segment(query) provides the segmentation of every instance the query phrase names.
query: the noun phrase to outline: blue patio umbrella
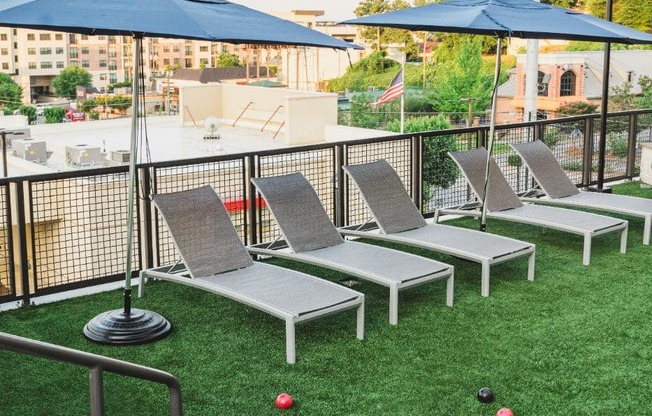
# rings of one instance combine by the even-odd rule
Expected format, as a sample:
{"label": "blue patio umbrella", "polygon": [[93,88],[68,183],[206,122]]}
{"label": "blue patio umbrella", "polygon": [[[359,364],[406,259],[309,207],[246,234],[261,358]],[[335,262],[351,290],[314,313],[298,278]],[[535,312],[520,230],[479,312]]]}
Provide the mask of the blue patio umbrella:
{"label": "blue patio umbrella", "polygon": [[[498,40],[498,51],[500,52],[503,39],[513,37],[536,39],[557,39],[613,43],[636,44],[652,44],[652,35],[582,13],[529,0],[452,0],[424,6],[411,8],[348,20],[342,23],[369,26],[398,28],[415,31],[445,32],[495,36]],[[494,135],[498,78],[500,71],[500,53],[496,57],[495,76],[493,86],[488,150],[491,155]],[[606,109],[602,115],[603,128],[601,129],[600,152],[604,155]],[[480,230],[486,230],[486,205],[483,200]],[[484,196],[486,201],[489,190],[489,163],[487,162]],[[603,90],[603,102],[606,103],[608,91]]]}
{"label": "blue patio umbrella", "polygon": [[178,38],[216,41],[239,44],[289,45],[343,49],[359,47],[294,23],[224,0],[4,0],[0,5],[0,27],[8,27],[58,31],[76,34],[130,36],[134,38],[134,64],[131,139],[131,154],[129,172],[129,205],[127,227],[124,308],[103,313],[92,319],[84,328],[84,335],[93,341],[110,344],[132,344],[153,341],[166,336],[171,329],[170,322],[155,312],[131,308],[131,289],[134,203],[137,151],[141,127],[138,117],[142,75],[138,71],[141,67],[142,38],[147,37]]}

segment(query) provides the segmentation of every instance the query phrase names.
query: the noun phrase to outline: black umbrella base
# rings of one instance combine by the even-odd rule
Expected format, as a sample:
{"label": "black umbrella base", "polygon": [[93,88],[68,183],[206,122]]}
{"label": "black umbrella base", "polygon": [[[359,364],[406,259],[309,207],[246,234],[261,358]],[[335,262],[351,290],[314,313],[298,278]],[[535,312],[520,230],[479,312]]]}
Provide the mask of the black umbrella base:
{"label": "black umbrella base", "polygon": [[142,344],[156,341],[165,337],[171,332],[172,328],[170,323],[163,317],[157,313],[145,310],[133,309],[127,315],[123,309],[119,309],[103,313],[94,318],[84,327],[83,332],[86,338],[92,341],[103,344],[124,345]]}

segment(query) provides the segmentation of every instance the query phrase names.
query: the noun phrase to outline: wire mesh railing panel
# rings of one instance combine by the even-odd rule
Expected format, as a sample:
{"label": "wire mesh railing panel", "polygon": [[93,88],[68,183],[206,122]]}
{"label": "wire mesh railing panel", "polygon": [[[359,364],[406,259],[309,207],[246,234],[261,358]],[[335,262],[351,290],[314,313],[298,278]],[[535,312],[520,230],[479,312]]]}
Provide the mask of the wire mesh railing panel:
{"label": "wire mesh railing panel", "polygon": [[[628,132],[629,128],[629,116],[607,116],[606,143],[604,169],[604,179],[625,177],[627,173],[627,169],[629,138]],[[595,130],[594,145],[592,161],[591,177],[592,181],[596,181],[598,176],[599,152],[600,128],[598,121]]]}
{"label": "wire mesh railing panel", "polygon": [[[36,290],[77,283],[97,278],[116,277],[125,272],[126,266],[125,250],[128,212],[128,188],[129,182],[127,173],[96,174],[89,173],[89,175],[52,180],[30,182],[31,220],[27,226],[32,239],[28,261],[33,268],[30,272]],[[134,218],[134,238],[133,263],[137,269],[139,254],[138,224]]]}
{"label": "wire mesh railing panel", "polygon": [[637,142],[635,157],[635,174],[640,174],[641,156],[641,144],[646,143],[652,143],[652,114],[639,114],[637,118],[636,144]]}
{"label": "wire mesh railing panel", "polygon": [[12,228],[9,214],[10,210],[9,191],[9,185],[5,184],[0,186],[0,299],[9,298],[16,295],[16,290],[15,277],[13,267],[12,233]]}
{"label": "wire mesh railing panel", "polygon": [[571,181],[576,184],[583,184],[584,154],[586,150],[586,141],[585,136],[586,124],[586,120],[575,120],[568,122],[562,121],[543,125],[541,139],[551,150]]}
{"label": "wire mesh railing panel", "polygon": [[[413,168],[412,153],[412,139],[400,139],[398,140],[392,140],[346,146],[346,151],[344,165],[354,165],[368,163],[381,159],[385,159],[397,172],[408,192],[411,193],[412,187],[412,172]],[[345,225],[361,224],[371,219],[371,215],[355,186],[351,180],[345,176],[347,193],[346,198],[347,207],[346,212]]]}
{"label": "wire mesh railing panel", "polygon": [[[257,161],[257,177],[272,177],[300,172],[304,175],[314,188],[323,206],[330,218],[334,221],[335,213],[335,151],[333,147],[326,147],[313,150],[281,152],[260,156]],[[258,227],[257,231],[259,242],[267,242],[275,240],[281,235],[280,230],[265,205],[261,204],[257,212],[258,216],[257,223]],[[256,198],[263,198],[258,193]]]}
{"label": "wire mesh railing panel", "polygon": [[[192,189],[206,185],[210,185],[217,193],[223,202],[242,241],[246,243],[247,227],[247,210],[245,182],[245,165],[243,157],[233,160],[219,161],[204,163],[162,167],[154,167],[155,173],[155,193],[162,194]],[[157,244],[156,251],[159,265],[174,263],[180,259],[166,225],[159,213],[156,213],[156,224]]]}
{"label": "wire mesh railing panel", "polygon": [[472,131],[455,134],[439,134],[422,138],[422,170],[421,174],[422,186],[422,213],[427,214],[432,214],[439,208],[460,205],[472,199],[473,195],[464,178],[453,161],[448,155],[448,151],[462,151],[477,148],[479,144],[478,131]]}

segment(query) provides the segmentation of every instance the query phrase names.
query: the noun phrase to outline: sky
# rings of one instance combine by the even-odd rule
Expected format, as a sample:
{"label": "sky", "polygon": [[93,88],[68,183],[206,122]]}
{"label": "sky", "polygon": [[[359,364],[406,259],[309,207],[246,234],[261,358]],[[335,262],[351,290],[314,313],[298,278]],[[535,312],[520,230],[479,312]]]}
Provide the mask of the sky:
{"label": "sky", "polygon": [[357,7],[360,2],[359,0],[284,0],[280,1],[258,0],[230,0],[231,2],[240,4],[266,13],[275,12],[286,12],[297,9],[308,10],[323,10],[326,14],[317,20],[339,21],[354,18],[353,10]]}

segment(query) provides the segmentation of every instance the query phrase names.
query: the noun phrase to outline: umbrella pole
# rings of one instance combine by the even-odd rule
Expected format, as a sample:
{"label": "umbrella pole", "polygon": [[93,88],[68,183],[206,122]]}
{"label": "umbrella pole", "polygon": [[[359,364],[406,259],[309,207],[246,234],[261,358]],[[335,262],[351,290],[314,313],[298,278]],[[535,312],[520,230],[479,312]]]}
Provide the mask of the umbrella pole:
{"label": "umbrella pole", "polygon": [[126,345],[152,342],[167,336],[171,330],[171,325],[167,320],[157,313],[149,311],[131,308],[131,281],[132,269],[135,197],[136,191],[136,165],[139,134],[140,86],[142,43],[142,36],[134,36],[134,71],[132,89],[132,115],[128,194],[128,207],[126,249],[126,259],[124,297],[124,308],[103,313],[90,320],[84,328],[84,335],[92,341],[104,344]]}
{"label": "umbrella pole", "polygon": [[486,231],[486,222],[487,206],[490,178],[490,171],[491,161],[495,131],[495,127],[497,96],[497,91],[501,67],[501,61],[502,37],[497,37],[497,47],[495,69],[491,102],[490,127],[487,147],[488,157],[486,162],[484,191],[482,201],[480,227],[480,231]]}

